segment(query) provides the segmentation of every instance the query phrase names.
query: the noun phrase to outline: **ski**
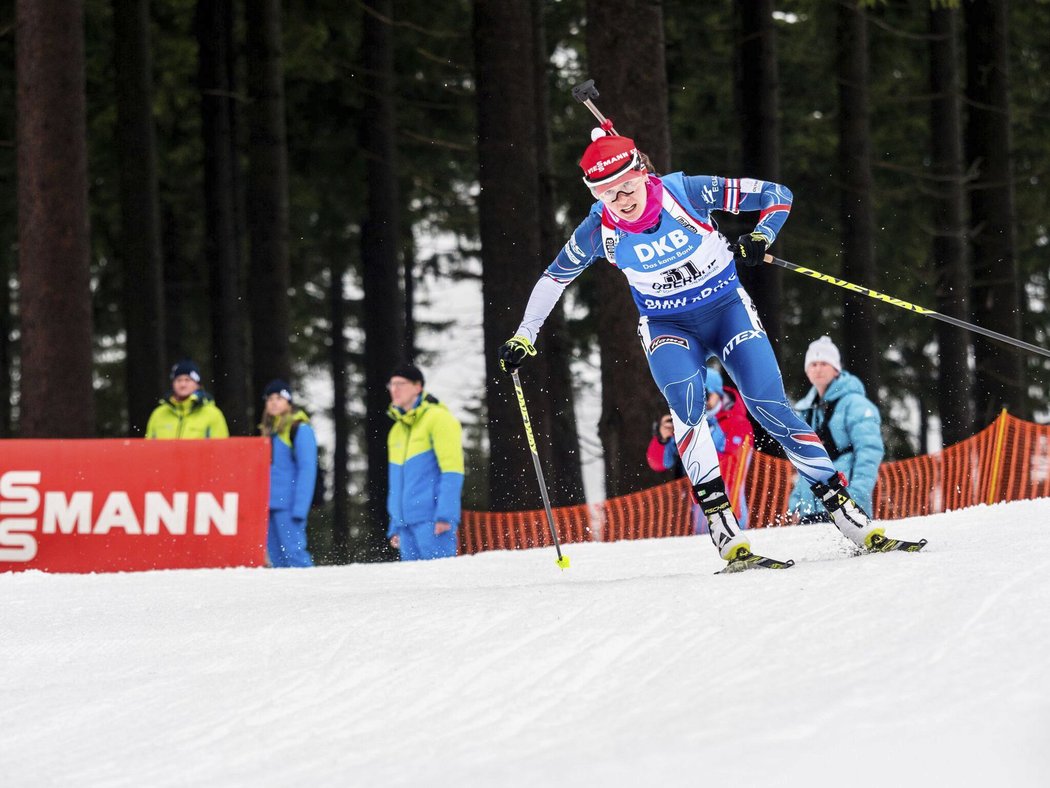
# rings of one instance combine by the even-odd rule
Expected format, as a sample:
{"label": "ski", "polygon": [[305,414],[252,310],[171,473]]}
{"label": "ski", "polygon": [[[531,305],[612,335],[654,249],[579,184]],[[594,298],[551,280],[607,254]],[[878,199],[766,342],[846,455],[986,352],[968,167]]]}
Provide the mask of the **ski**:
{"label": "ski", "polygon": [[882,553],[896,551],[917,552],[923,549],[927,544],[927,540],[922,538],[919,542],[914,542],[886,537],[877,533],[871,536],[870,542],[871,546],[868,552],[873,553]]}
{"label": "ski", "polygon": [[740,572],[753,569],[786,569],[794,565],[794,560],[782,561],[749,553],[735,558],[729,561],[725,568],[714,574],[727,574]]}

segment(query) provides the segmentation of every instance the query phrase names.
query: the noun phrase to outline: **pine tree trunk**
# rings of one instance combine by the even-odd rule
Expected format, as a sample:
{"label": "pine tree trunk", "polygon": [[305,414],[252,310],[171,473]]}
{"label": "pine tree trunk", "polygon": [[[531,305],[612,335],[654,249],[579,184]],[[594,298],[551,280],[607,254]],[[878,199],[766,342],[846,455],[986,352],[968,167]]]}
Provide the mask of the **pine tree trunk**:
{"label": "pine tree trunk", "polygon": [[164,338],[163,267],[161,249],[155,128],[153,119],[149,0],[113,0],[115,67],[117,98],[117,151],[120,173],[121,241],[119,250],[123,279],[126,338],[126,379],[128,422],[131,435],[141,436],[159,395],[167,386],[167,361]]}
{"label": "pine tree trunk", "polygon": [[95,435],[95,409],[92,382],[92,320],[90,282],[83,3],[79,0],[17,0],[15,16],[17,87],[17,178],[19,241],[21,340],[20,435],[26,438],[60,438],[91,437]]}
{"label": "pine tree trunk", "polygon": [[11,273],[7,255],[1,255],[0,260],[0,439],[12,438],[12,414],[11,405],[12,383],[12,364],[14,359],[13,344],[10,338],[13,323],[11,311]]}
{"label": "pine tree trunk", "polygon": [[[586,502],[571,368],[572,348],[564,313],[563,305],[559,303],[547,321],[545,333],[547,370],[546,391],[549,399],[552,477],[549,484],[551,497],[560,505],[572,505]],[[532,0],[533,24],[535,48],[535,93],[538,173],[539,179],[539,221],[541,257],[545,260],[553,259],[564,242],[558,232],[553,194],[553,174],[551,170],[549,112],[547,83],[548,59],[543,16],[543,2]]]}
{"label": "pine tree trunk", "polygon": [[[162,202],[160,207],[161,219],[161,238],[163,267],[164,355],[167,370],[178,360],[188,354],[185,348],[190,326],[184,313],[188,305],[187,295],[192,292],[194,281],[191,262],[186,255],[181,229],[174,207]],[[155,392],[157,399],[170,387],[166,374],[162,387]]]}
{"label": "pine tree trunk", "polygon": [[350,474],[349,469],[350,418],[349,413],[348,370],[349,359],[346,344],[347,312],[343,289],[343,285],[347,267],[341,250],[333,249],[329,274],[330,335],[329,356],[333,390],[332,418],[334,427],[332,508],[333,550],[337,562],[348,562],[350,558],[349,495]]}
{"label": "pine tree trunk", "polygon": [[[648,153],[658,172],[667,172],[670,160],[667,83],[665,69],[662,1],[616,3],[588,0],[586,43],[590,72],[601,95],[596,104],[606,117],[611,117],[618,132],[635,140],[640,150]],[[601,357],[602,409],[599,430],[605,461],[607,498],[642,489],[661,481],[659,476],[650,470],[645,459],[653,422],[668,406],[652,380],[637,334],[637,309],[622,275],[600,261],[588,275],[599,275],[600,311],[598,317]],[[637,57],[608,56],[625,50],[638,53]],[[581,139],[581,154],[589,140]]]}
{"label": "pine tree trunk", "polygon": [[[843,258],[842,270],[844,280],[874,288],[879,286],[875,261],[873,188],[871,157],[869,69],[866,11],[854,0],[838,0],[837,68],[839,84],[839,164],[841,184],[841,204],[840,209]],[[841,347],[845,365],[863,381],[869,397],[879,402],[879,358],[876,303],[866,296],[846,294],[843,301],[843,331]]]}
{"label": "pine tree trunk", "polygon": [[402,229],[403,241],[402,239],[403,258],[402,267],[403,271],[404,309],[404,336],[403,341],[406,357],[415,359],[416,349],[416,326],[414,310],[415,292],[415,266],[416,250],[415,243],[412,237],[412,228],[409,226]]}
{"label": "pine tree trunk", "polygon": [[[780,130],[778,104],[779,78],[778,74],[775,30],[773,22],[773,0],[741,0],[735,4],[738,23],[738,64],[737,99],[741,124],[741,176],[780,182]],[[753,299],[775,352],[779,350],[778,342],[782,334],[782,270],[772,266],[760,266],[756,268],[739,267],[738,272],[742,283]]]}
{"label": "pine tree trunk", "polygon": [[290,326],[288,236],[289,213],[285,110],[282,57],[281,0],[252,0],[246,4],[249,145],[248,212],[248,232],[250,248],[248,289],[252,340],[252,396],[257,414],[261,411],[261,391],[271,379],[291,379]]}
{"label": "pine tree trunk", "polygon": [[[969,278],[966,235],[966,218],[962,163],[962,123],[959,99],[958,50],[956,39],[958,10],[939,7],[929,11],[930,34],[931,116],[931,156],[935,195],[931,202],[934,233],[932,248],[933,263],[936,274],[936,310],[965,321],[969,318]],[[975,427],[973,404],[973,376],[969,366],[970,332],[938,321],[936,327],[938,342],[938,401],[943,445],[952,445],[972,435]]]}
{"label": "pine tree trunk", "polygon": [[[536,74],[532,0],[510,0],[506,2],[481,2],[474,4],[474,40],[476,57],[479,167],[481,191],[478,201],[482,254],[483,328],[487,378],[486,401],[491,452],[489,468],[489,507],[495,511],[538,507],[542,504],[531,480],[530,462],[522,432],[522,421],[509,378],[499,370],[496,350],[515,332],[530,294],[547,261],[541,251],[541,226]],[[552,477],[551,433],[554,429],[550,406],[548,337],[554,327],[546,326],[538,342],[539,357],[530,358],[520,373],[541,459],[551,486],[560,489],[561,481]]]}
{"label": "pine tree trunk", "polygon": [[233,27],[232,0],[198,0],[196,30],[199,47],[199,85],[202,103],[202,128],[204,144],[204,176],[206,223],[205,258],[209,267],[212,328],[214,395],[227,420],[232,435],[246,435],[253,432],[247,388],[246,329],[241,237],[238,231],[238,165],[235,154],[235,79],[232,71]]}
{"label": "pine tree trunk", "polygon": [[[14,382],[14,365],[18,355],[17,344],[13,334],[16,322],[13,310],[14,289],[11,284],[17,276],[17,239],[18,233],[17,210],[17,187],[9,188],[0,205],[0,249],[4,250],[0,255],[0,439],[13,437],[15,427],[12,398]],[[0,122],[3,128],[12,129],[16,122],[16,103],[17,77],[15,73],[15,47],[14,34],[0,40],[0,62],[5,63],[5,73],[10,75],[3,95],[5,100],[0,105]],[[13,144],[0,161],[0,179],[10,184],[16,184],[16,150]]]}
{"label": "pine tree trunk", "polygon": [[[1006,0],[984,0],[964,3],[967,37],[967,101],[969,114],[966,135],[967,169],[976,175],[970,186],[972,261],[972,312],[975,323],[1011,337],[1021,337],[1022,293],[1015,248],[1014,223],[1014,193],[1012,182],[1008,55],[1009,42]],[[1013,415],[1024,418],[1029,414],[1024,394],[1025,372],[1023,356],[991,340],[975,334],[977,421],[988,425],[1005,406]]]}
{"label": "pine tree trunk", "polygon": [[400,195],[398,185],[393,31],[391,27],[393,4],[390,0],[367,0],[364,4],[362,36],[363,72],[366,84],[361,130],[362,149],[366,158],[367,214],[361,233],[361,253],[364,291],[363,322],[365,341],[366,439],[368,464],[368,546],[378,555],[392,556],[386,549],[388,470],[387,437],[392,423],[386,414],[390,402],[386,387],[392,367],[409,358],[404,342],[403,308],[400,279]]}

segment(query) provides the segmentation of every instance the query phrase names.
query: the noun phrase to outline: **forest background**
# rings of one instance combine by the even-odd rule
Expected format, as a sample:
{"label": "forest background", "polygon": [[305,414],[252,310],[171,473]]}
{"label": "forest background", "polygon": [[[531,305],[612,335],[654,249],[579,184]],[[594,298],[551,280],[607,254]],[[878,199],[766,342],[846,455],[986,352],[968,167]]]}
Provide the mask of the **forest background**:
{"label": "forest background", "polygon": [[[596,79],[600,108],[665,171],[756,177],[786,183],[795,194],[794,210],[774,250],[780,257],[1046,347],[1050,177],[1050,2],[965,1],[743,0],[427,0],[5,0],[0,3],[0,354],[0,438],[140,436],[175,359],[196,358],[235,435],[253,435],[266,380],[289,377],[331,427],[322,462],[327,478],[325,505],[311,520],[311,547],[327,562],[389,558],[384,542],[386,378],[406,358],[454,383],[468,451],[464,506],[502,510],[538,506],[516,405],[496,368],[495,349],[515,331],[532,285],[591,204],[576,164],[595,122],[569,91],[586,77]],[[1046,360],[767,265],[742,274],[780,357],[789,394],[807,390],[801,360],[808,342],[828,332],[882,409],[889,460],[912,456],[971,436],[1004,408],[1023,418],[1050,419]],[[601,458],[604,494],[617,496],[658,482],[643,460],[652,422],[663,407],[637,346],[633,307],[619,273],[597,263],[573,287],[545,328],[523,377],[555,505],[584,501],[581,443]],[[596,430],[580,426],[579,398],[601,398]],[[719,217],[727,237],[751,230],[755,215]],[[463,314],[463,299],[447,297],[449,283],[476,294],[481,314]],[[459,327],[481,334],[474,348],[455,340]],[[485,374],[456,377],[457,364]]]}

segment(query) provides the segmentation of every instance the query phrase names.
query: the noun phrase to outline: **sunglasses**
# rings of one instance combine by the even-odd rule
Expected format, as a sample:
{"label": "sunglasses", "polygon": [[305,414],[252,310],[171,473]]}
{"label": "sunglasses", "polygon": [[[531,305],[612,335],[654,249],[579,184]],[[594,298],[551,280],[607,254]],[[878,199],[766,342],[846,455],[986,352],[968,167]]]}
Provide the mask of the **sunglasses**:
{"label": "sunglasses", "polygon": [[647,175],[643,174],[639,176],[622,182],[617,186],[601,191],[595,188],[591,188],[592,195],[605,203],[611,204],[616,201],[621,193],[630,196],[641,186],[645,183]]}

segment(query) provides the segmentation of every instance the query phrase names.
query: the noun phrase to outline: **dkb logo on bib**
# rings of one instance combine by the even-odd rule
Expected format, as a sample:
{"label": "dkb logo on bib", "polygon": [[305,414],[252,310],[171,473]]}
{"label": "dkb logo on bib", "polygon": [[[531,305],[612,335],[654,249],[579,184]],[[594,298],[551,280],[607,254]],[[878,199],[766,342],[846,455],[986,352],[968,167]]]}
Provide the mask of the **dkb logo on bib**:
{"label": "dkb logo on bib", "polygon": [[676,229],[650,243],[641,243],[635,244],[634,248],[639,260],[645,262],[651,260],[657,255],[668,255],[688,244],[689,238],[684,231]]}

